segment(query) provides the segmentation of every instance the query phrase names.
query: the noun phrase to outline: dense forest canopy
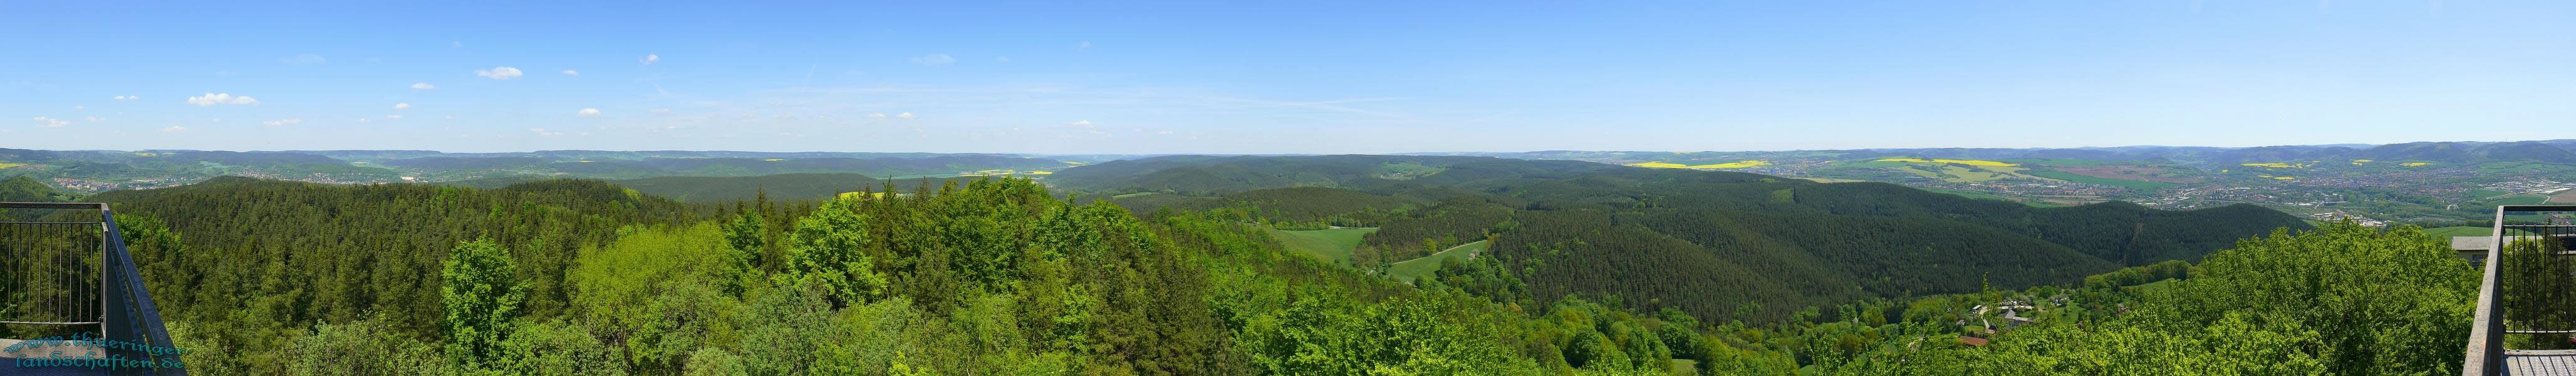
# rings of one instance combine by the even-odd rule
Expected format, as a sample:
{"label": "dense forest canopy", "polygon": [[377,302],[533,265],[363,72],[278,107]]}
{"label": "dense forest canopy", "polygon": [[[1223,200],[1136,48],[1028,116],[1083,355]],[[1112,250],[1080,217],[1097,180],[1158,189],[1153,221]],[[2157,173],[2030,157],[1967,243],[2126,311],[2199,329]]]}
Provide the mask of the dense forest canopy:
{"label": "dense forest canopy", "polygon": [[[1483,158],[1454,163],[1333,156],[1411,175],[1344,175],[1346,182],[1206,191],[1080,191],[1069,196],[1028,179],[882,181],[822,200],[760,195],[728,203],[685,203],[599,180],[543,180],[492,188],[407,184],[346,186],[227,177],[175,188],[110,192],[86,198],[117,205],[120,224],[194,371],[207,374],[1771,374],[2196,373],[2408,373],[2456,366],[2472,272],[2423,234],[2338,225],[2316,230],[2276,212],[2246,206],[2172,213],[2119,204],[2040,209],[1869,183],[1824,184],[1756,175],[1616,168],[1568,170]],[[1273,231],[1337,226],[1374,228],[1358,245],[1386,260],[1482,241],[1477,255],[1435,260],[1436,269],[1411,281],[1286,250]],[[2029,325],[2007,325],[1996,307],[2018,307]],[[2337,280],[2323,286],[2279,283],[2300,277]],[[2278,307],[2237,304],[2248,299],[2285,302]]]}
{"label": "dense forest canopy", "polygon": [[[1699,317],[1767,322],[1787,319],[1800,308],[1862,299],[1970,292],[1988,284],[2011,289],[2075,282],[2088,275],[2169,260],[2196,260],[2202,255],[2278,228],[2307,229],[2304,221],[2269,209],[2243,205],[2188,211],[2156,210],[2119,202],[2060,208],[2037,208],[2009,202],[1972,199],[1882,183],[1822,183],[1745,173],[1664,170],[1496,158],[1346,155],[1267,157],[1166,157],[1075,167],[1057,175],[1085,179],[1128,176],[1130,184],[1082,180],[1064,186],[1119,187],[1087,196],[1119,203],[1141,214],[1165,207],[1187,210],[1230,208],[1249,213],[1273,228],[1377,227],[1352,254],[1363,262],[1411,260],[1466,243],[1491,240],[1488,252],[1544,302],[1575,295],[1623,295],[1625,308],[1648,311],[1675,308]],[[1376,175],[1394,165],[1442,167],[1399,181]],[[1174,174],[1218,174],[1187,179],[1216,185],[1158,185]]]}

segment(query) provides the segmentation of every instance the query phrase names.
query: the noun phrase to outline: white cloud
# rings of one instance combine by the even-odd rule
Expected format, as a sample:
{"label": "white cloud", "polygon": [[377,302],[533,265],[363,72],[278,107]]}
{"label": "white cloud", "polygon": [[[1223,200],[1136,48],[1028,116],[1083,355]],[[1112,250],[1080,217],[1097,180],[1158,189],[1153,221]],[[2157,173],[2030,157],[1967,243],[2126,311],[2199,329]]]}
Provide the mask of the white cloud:
{"label": "white cloud", "polygon": [[407,109],[411,107],[408,103],[397,103],[392,108],[396,110],[400,110]]}
{"label": "white cloud", "polygon": [[85,110],[85,106],[84,106],[77,105],[72,108],[75,110]]}
{"label": "white cloud", "polygon": [[1087,41],[1082,41],[1077,44],[1077,49],[1087,49],[1092,47],[1091,43]]}
{"label": "white cloud", "polygon": [[423,82],[425,83],[416,83],[409,86],[410,88],[417,89],[428,90],[437,88],[436,86]]}
{"label": "white cloud", "polygon": [[372,119],[368,118],[360,118],[356,120],[358,121],[356,122],[363,123],[372,123]]}
{"label": "white cloud", "polygon": [[100,122],[105,119],[93,116],[89,117],[85,117],[85,120],[89,122]]}
{"label": "white cloud", "polygon": [[580,73],[574,70],[564,70],[560,72],[566,75],[578,77]]}
{"label": "white cloud", "polygon": [[263,121],[263,125],[270,127],[278,127],[297,124],[302,121],[299,119],[283,119],[279,120]]}
{"label": "white cloud", "polygon": [[585,108],[576,112],[577,116],[588,117],[593,117],[600,116],[601,112],[595,108]]}
{"label": "white cloud", "polygon": [[162,132],[178,132],[187,131],[188,128],[181,126],[173,125],[175,126],[166,127],[161,129]]}
{"label": "white cloud", "polygon": [[866,115],[867,118],[872,119],[883,119],[887,118],[887,115],[882,113],[871,113]]}
{"label": "white cloud", "polygon": [[659,58],[657,54],[649,54],[638,60],[643,64],[649,65],[658,62]]}
{"label": "white cloud", "polygon": [[909,58],[912,63],[924,65],[945,65],[954,63],[957,60],[946,54],[933,53],[933,54]]}
{"label": "white cloud", "polygon": [[478,70],[474,73],[479,76],[500,80],[508,80],[522,77],[524,75],[522,71],[513,67],[502,66],[486,70]]}
{"label": "white cloud", "polygon": [[655,109],[648,111],[652,114],[657,115],[668,115],[672,113],[672,110],[665,108],[660,109]]}
{"label": "white cloud", "polygon": [[286,64],[304,66],[325,64],[328,61],[323,56],[307,53],[281,58],[280,61]]}
{"label": "white cloud", "polygon": [[255,105],[259,103],[256,99],[246,96],[234,96],[227,93],[206,93],[205,95],[190,97],[186,99],[187,103],[200,106],[210,106],[219,104],[238,105]]}
{"label": "white cloud", "polygon": [[543,136],[559,136],[563,134],[561,132],[557,132],[549,131],[543,128],[530,128],[529,131],[538,135]]}
{"label": "white cloud", "polygon": [[120,95],[118,96],[113,96],[112,99],[115,100],[127,100],[132,99],[131,97],[127,96]]}
{"label": "white cloud", "polygon": [[1070,123],[1069,125],[1082,127],[1087,128],[1092,128],[1095,126],[1091,121],[1085,120]]}
{"label": "white cloud", "polygon": [[1170,135],[1174,134],[1174,132],[1169,130],[1163,130],[1155,132],[1159,135]]}
{"label": "white cloud", "polygon": [[908,112],[903,112],[893,116],[896,117],[894,118],[909,120],[918,118],[912,113]]}
{"label": "white cloud", "polygon": [[388,119],[399,119],[403,118],[403,115],[394,114],[384,115]]}
{"label": "white cloud", "polygon": [[48,117],[43,117],[34,117],[33,120],[44,125],[45,127],[54,128],[62,127],[71,124],[70,122]]}

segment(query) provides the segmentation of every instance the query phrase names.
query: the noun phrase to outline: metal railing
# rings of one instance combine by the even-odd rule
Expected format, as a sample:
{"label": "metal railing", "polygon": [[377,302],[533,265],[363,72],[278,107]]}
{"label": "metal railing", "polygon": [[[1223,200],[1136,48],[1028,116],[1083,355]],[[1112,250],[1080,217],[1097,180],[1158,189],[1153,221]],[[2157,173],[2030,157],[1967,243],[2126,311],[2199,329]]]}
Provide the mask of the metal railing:
{"label": "metal railing", "polygon": [[[9,226],[30,225],[95,225],[99,231],[96,251],[59,251],[49,254],[0,254],[0,260],[38,259],[23,266],[30,268],[28,286],[52,286],[66,295],[79,295],[70,291],[88,290],[87,296],[73,296],[42,311],[31,310],[28,316],[35,319],[6,323],[16,327],[77,327],[95,325],[97,339],[104,340],[99,359],[118,359],[121,367],[101,373],[119,375],[187,375],[185,368],[150,367],[132,368],[136,364],[176,365],[179,358],[178,352],[156,351],[152,349],[175,349],[148,288],[143,283],[135,260],[127,250],[109,205],[101,203],[34,203],[0,202],[0,220]],[[4,239],[11,250],[44,249],[47,244],[60,243],[59,238],[38,237],[23,239]],[[0,363],[0,373],[64,374],[69,368],[30,368],[18,362]],[[43,210],[94,210],[95,222],[81,212],[21,219],[16,215]],[[23,296],[41,289],[31,288],[8,296]],[[55,297],[49,292],[34,295],[40,298]],[[52,261],[72,261],[58,266]],[[1,276],[0,282],[16,278]],[[0,301],[14,307],[15,301]],[[38,243],[33,248],[22,243]]]}
{"label": "metal railing", "polygon": [[[0,324],[28,326],[102,326],[107,309],[101,296],[106,289],[104,254],[109,246],[105,220],[37,220],[33,218],[12,218],[4,214],[34,215],[47,212],[38,209],[71,209],[104,210],[100,204],[21,203],[0,203]],[[104,326],[87,330],[105,333]]]}
{"label": "metal railing", "polygon": [[[2513,335],[2559,335],[2576,334],[2576,328],[2538,328],[2508,329],[2508,309],[2503,302],[2508,289],[2519,291],[2533,286],[2506,286],[2503,276],[2513,244],[2528,242],[2555,242],[2561,245],[2562,252],[2548,256],[2565,258],[2571,254],[2563,251],[2566,242],[2576,238],[2576,224],[2569,223],[2569,215],[2576,215],[2576,206],[2500,206],[2496,209],[2489,239],[2490,245],[2482,264],[2483,270],[2471,332],[2469,336],[2462,374],[2473,376],[2498,375],[2510,372],[2509,356],[2524,355],[2506,347],[2506,338]],[[2562,278],[2576,278],[2576,276],[2558,276]]]}

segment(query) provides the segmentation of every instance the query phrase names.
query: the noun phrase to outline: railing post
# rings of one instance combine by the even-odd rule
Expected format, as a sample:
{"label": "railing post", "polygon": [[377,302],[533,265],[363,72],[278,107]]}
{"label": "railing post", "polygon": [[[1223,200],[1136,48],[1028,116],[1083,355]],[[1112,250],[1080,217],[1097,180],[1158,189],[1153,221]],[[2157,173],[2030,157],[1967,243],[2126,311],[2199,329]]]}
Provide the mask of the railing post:
{"label": "railing post", "polygon": [[2496,210],[2491,230],[2491,246],[2485,259],[2472,330],[2468,340],[2462,375],[2467,376],[2484,376],[2500,374],[2503,369],[2505,351],[2504,347],[2505,327],[2500,314],[2499,299],[2499,272],[2505,244],[2503,235],[2506,206],[2498,206]]}

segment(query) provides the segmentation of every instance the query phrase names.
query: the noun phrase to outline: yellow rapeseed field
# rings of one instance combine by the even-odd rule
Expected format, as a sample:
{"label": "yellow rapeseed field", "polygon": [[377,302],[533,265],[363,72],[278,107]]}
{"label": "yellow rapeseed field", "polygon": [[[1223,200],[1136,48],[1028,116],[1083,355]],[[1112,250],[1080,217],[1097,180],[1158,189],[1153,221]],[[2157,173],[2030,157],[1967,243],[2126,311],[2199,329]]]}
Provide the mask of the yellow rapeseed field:
{"label": "yellow rapeseed field", "polygon": [[2407,162],[2401,164],[2401,166],[2410,167],[2416,167],[2425,166],[2433,164],[2428,162]]}
{"label": "yellow rapeseed field", "polygon": [[2306,165],[2302,164],[2296,164],[2276,162],[2266,162],[2264,163],[2242,163],[2243,166],[2275,168],[2305,168]]}
{"label": "yellow rapeseed field", "polygon": [[1050,175],[1055,172],[1049,171],[1033,171],[1031,172],[1027,172],[1024,174],[1035,175]]}
{"label": "yellow rapeseed field", "polygon": [[27,164],[0,162],[0,169],[4,169],[18,167],[27,165]]}
{"label": "yellow rapeseed field", "polygon": [[1928,163],[1962,164],[1973,166],[1989,166],[1994,167],[2017,166],[2016,164],[1996,161],[1976,160],[1942,159],[1929,159],[1931,160],[1912,158],[1886,158],[1875,161],[1882,162]]}

